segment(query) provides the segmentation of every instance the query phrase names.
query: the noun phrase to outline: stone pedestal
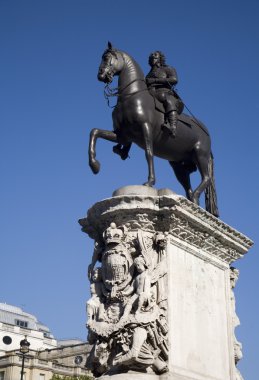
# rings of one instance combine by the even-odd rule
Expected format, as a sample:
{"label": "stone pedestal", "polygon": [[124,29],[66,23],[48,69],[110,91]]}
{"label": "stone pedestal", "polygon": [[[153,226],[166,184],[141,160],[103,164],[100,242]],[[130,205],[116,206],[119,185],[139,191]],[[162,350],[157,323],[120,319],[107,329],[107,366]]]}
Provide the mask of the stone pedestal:
{"label": "stone pedestal", "polygon": [[[236,363],[241,357],[241,344],[235,339],[234,330],[239,323],[235,310],[235,299],[233,291],[239,272],[229,265],[237,259],[242,258],[252,244],[251,240],[194,204],[166,189],[160,191],[140,186],[130,186],[116,191],[111,198],[98,202],[89,210],[86,218],[80,220],[82,230],[95,240],[95,250],[89,272],[92,290],[92,297],[88,305],[88,324],[90,331],[90,339],[95,348],[88,364],[101,369],[97,374],[103,379],[198,380],[232,380],[243,379],[236,368]],[[94,268],[99,265],[103,278],[94,280]],[[141,276],[150,285],[140,291]],[[121,310],[113,317],[110,309],[111,305]],[[139,270],[137,263],[142,260],[145,264],[145,269]],[[123,337],[123,332],[126,338],[124,344],[117,336]],[[138,332],[134,338],[134,328]],[[136,343],[138,337],[142,343]],[[164,328],[166,321],[168,329]],[[143,329],[147,330],[146,336]]]}

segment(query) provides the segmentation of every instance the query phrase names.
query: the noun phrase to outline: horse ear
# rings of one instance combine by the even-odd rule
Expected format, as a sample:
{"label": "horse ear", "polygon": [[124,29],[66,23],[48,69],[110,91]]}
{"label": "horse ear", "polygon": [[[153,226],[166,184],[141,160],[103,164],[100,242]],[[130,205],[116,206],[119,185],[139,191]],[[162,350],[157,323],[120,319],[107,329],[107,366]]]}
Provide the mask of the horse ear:
{"label": "horse ear", "polygon": [[112,43],[109,41],[108,42],[108,49],[111,50],[113,49]]}

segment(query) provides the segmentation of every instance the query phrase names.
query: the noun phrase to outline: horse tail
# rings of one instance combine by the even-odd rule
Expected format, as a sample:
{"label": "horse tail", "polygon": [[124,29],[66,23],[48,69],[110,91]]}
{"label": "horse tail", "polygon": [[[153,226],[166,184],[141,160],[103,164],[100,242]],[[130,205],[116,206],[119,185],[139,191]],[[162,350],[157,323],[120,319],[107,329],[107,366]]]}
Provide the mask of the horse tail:
{"label": "horse tail", "polygon": [[206,211],[207,211],[217,217],[219,217],[219,213],[217,205],[217,199],[215,183],[214,170],[214,164],[213,155],[212,152],[209,159],[208,168],[209,176],[211,180],[210,184],[205,190],[205,201]]}

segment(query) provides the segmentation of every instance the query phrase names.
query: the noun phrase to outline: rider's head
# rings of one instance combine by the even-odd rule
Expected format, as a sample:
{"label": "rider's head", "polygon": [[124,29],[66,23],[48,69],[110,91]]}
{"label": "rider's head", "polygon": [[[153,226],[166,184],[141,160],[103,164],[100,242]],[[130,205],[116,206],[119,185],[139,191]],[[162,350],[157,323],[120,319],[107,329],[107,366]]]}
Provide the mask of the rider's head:
{"label": "rider's head", "polygon": [[152,66],[158,65],[159,66],[164,66],[165,64],[165,58],[164,54],[160,51],[156,51],[152,53],[151,53],[149,57],[149,65]]}

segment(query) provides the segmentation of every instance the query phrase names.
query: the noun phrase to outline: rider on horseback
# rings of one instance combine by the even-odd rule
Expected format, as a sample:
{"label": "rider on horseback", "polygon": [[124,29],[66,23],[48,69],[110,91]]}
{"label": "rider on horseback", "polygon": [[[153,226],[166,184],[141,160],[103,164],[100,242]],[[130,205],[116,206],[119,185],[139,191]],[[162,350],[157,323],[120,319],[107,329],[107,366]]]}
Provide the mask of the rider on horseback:
{"label": "rider on horseback", "polygon": [[[145,79],[149,91],[153,97],[163,104],[165,112],[165,119],[161,129],[167,129],[172,138],[176,136],[176,132],[178,117],[178,115],[183,111],[184,105],[177,93],[172,88],[178,81],[176,70],[165,63],[165,55],[160,51],[155,51],[149,55],[149,64],[151,68]],[[113,152],[119,155],[124,160],[129,157],[128,154],[131,144],[124,145],[118,144],[113,147]]]}
{"label": "rider on horseback", "polygon": [[[160,51],[155,51],[149,55],[149,64],[152,68],[146,77],[146,83],[149,91],[153,97],[154,97],[163,104],[165,112],[165,120],[162,126],[162,129],[167,129],[172,137],[176,137],[176,132],[178,116],[183,111],[184,105],[177,93],[172,88],[178,81],[176,69],[165,64],[165,55]],[[124,160],[128,157],[128,153],[132,144],[123,145],[119,143],[113,147],[113,152],[119,155]]]}
{"label": "rider on horseback", "polygon": [[[210,136],[205,126],[193,116],[178,114],[179,131],[177,131],[175,140],[161,130],[161,125],[164,121],[164,108],[154,100],[148,88],[145,78],[140,66],[129,54],[114,48],[109,44],[103,55],[98,72],[98,79],[108,85],[113,80],[114,76],[118,76],[118,88],[114,91],[110,90],[110,96],[118,96],[118,100],[113,112],[113,131],[104,130],[96,128],[91,129],[89,145],[89,164],[94,174],[98,173],[100,169],[100,164],[96,157],[96,144],[98,137],[118,144],[112,148],[122,159],[126,159],[132,143],[136,144],[144,150],[148,168],[148,177],[144,185],[152,187],[156,181],[154,166],[154,156],[167,160],[173,169],[177,178],[185,190],[187,199],[198,205],[201,193],[205,191],[205,198],[206,210],[214,216],[218,216],[213,169],[214,165],[211,149],[211,141]],[[177,95],[170,87],[177,82],[175,70],[165,64],[163,57],[159,51],[150,58],[151,70],[147,78],[151,91],[154,84],[154,90],[164,97],[164,102],[170,103],[172,95],[177,99]],[[190,174],[198,168],[202,180],[193,191],[190,181]],[[177,108],[176,104],[174,109],[166,108],[169,115]],[[183,104],[178,96],[179,103]]]}
{"label": "rider on horseback", "polygon": [[[165,57],[163,53],[159,51],[155,51],[149,55],[149,64],[151,68],[150,72],[146,75],[146,82],[149,90],[153,96],[163,104],[165,110],[165,114],[166,118],[165,122],[162,126],[163,129],[167,128],[169,131],[171,136],[174,137],[176,136],[176,130],[178,118],[178,114],[182,112],[183,108],[183,104],[179,98],[179,97],[172,88],[178,81],[176,70],[172,67],[165,64]],[[167,120],[169,123],[168,125]]]}

